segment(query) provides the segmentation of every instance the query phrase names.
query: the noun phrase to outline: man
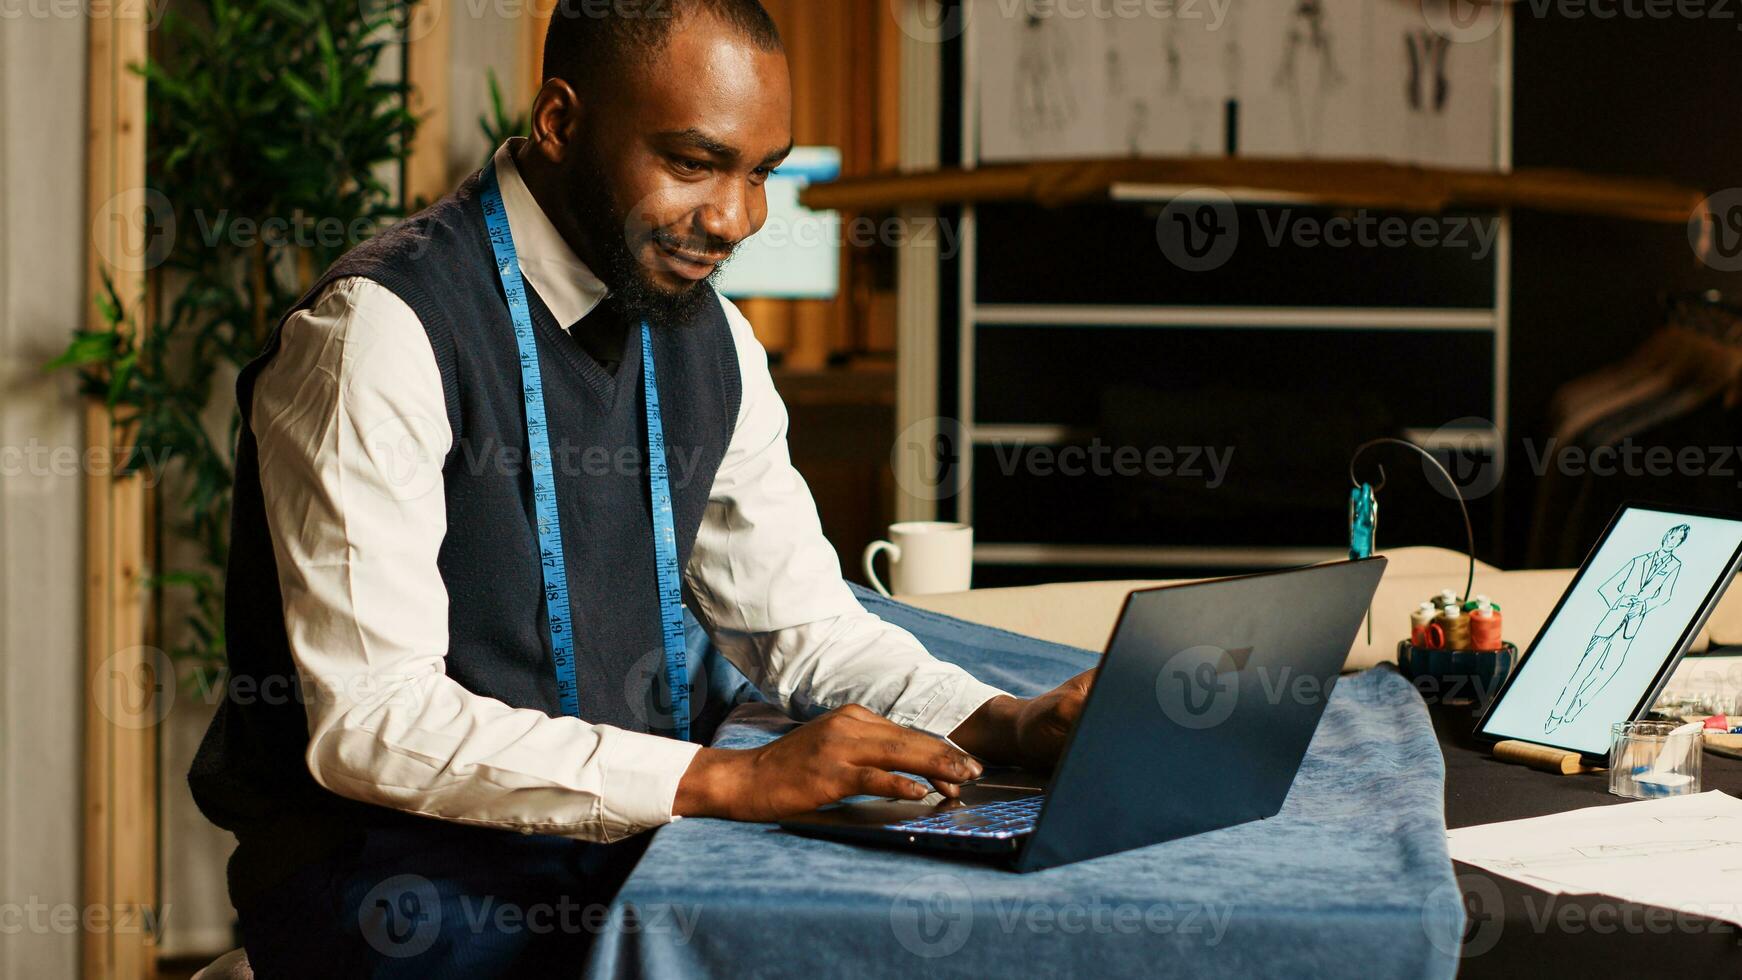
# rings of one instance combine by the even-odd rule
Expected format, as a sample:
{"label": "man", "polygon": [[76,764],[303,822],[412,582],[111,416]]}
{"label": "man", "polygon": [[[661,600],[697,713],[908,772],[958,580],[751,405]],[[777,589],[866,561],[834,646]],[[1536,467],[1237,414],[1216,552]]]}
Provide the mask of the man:
{"label": "man", "polygon": [[[481,177],[340,261],[286,319],[237,384],[242,417],[226,615],[232,685],[189,777],[202,811],[240,839],[228,876],[247,949],[258,975],[501,974],[575,968],[587,931],[550,912],[607,902],[651,829],[683,815],[764,821],[854,795],[951,795],[988,760],[1049,766],[1080,709],[1088,675],[1033,701],[1012,698],[932,659],[911,635],[870,615],[852,598],[785,447],[786,416],[749,323],[708,284],[724,260],[766,220],[763,183],[792,147],[790,80],[779,36],[756,0],[683,0],[598,16],[591,6],[553,16],[530,138],[505,144]],[[658,420],[669,466],[670,520],[685,601],[723,653],[772,701],[813,721],[759,750],[712,750],[669,737],[683,727],[656,709],[664,649],[657,475],[649,472],[649,428]],[[549,440],[555,495],[539,493],[531,429]],[[516,266],[494,251],[511,241],[525,282],[526,329],[509,303]],[[518,344],[533,344],[543,396],[536,398]],[[566,609],[546,572],[557,566],[566,574]],[[493,239],[490,221],[502,213],[509,233]],[[660,411],[645,403],[652,368]],[[511,928],[489,911],[518,908]],[[574,656],[555,655],[565,634]]]}
{"label": "man", "polygon": [[1580,659],[1545,723],[1545,733],[1576,720],[1585,707],[1597,697],[1619,670],[1633,641],[1650,612],[1671,600],[1682,562],[1673,553],[1685,542],[1691,529],[1688,524],[1678,524],[1664,533],[1658,549],[1637,556],[1600,586],[1597,592],[1609,608],[1596,627]]}

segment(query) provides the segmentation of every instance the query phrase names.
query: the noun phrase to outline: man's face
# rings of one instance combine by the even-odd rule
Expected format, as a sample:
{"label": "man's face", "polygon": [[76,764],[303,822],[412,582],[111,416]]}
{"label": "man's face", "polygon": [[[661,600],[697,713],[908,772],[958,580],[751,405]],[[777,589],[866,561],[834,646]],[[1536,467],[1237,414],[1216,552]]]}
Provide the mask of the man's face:
{"label": "man's face", "polygon": [[1662,548],[1667,551],[1672,551],[1681,546],[1686,538],[1687,532],[1679,527],[1670,529],[1662,539]]}
{"label": "man's face", "polygon": [[763,51],[734,29],[703,13],[685,18],[651,60],[632,63],[610,91],[608,104],[585,106],[585,123],[562,169],[571,190],[569,224],[585,242],[596,269],[632,316],[664,321],[687,319],[706,292],[701,285],[715,276],[737,246],[760,229],[768,217],[764,181],[790,151],[792,107],[788,67],[783,53]]}

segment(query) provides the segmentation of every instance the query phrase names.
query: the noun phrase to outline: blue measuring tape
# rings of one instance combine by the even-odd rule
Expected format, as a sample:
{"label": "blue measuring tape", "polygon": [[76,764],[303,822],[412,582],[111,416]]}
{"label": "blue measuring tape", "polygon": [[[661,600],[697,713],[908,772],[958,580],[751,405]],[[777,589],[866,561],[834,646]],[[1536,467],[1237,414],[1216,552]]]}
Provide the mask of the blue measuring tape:
{"label": "blue measuring tape", "polygon": [[[520,358],[537,529],[552,650],[561,709],[567,716],[580,716],[573,633],[568,618],[570,604],[541,371],[526,289],[494,165],[482,171],[480,198],[497,267],[509,307]],[[648,478],[654,525],[654,539],[666,681],[671,701],[673,729],[678,740],[690,739],[689,684],[675,529],[664,434],[655,371],[650,325],[640,324],[648,445]]]}
{"label": "blue measuring tape", "polygon": [[688,741],[690,728],[687,648],[682,609],[675,529],[663,424],[656,377],[650,326],[644,321],[641,326],[645,410],[648,435],[648,477],[654,527],[655,556],[660,602],[665,669],[675,734],[679,740]]}

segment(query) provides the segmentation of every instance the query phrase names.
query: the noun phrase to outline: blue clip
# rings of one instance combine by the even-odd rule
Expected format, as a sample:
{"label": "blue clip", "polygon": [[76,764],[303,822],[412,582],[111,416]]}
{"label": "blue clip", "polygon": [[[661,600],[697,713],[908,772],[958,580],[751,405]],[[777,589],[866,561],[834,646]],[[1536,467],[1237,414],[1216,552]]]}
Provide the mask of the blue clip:
{"label": "blue clip", "polygon": [[1351,490],[1349,509],[1350,538],[1349,559],[1363,559],[1371,556],[1376,546],[1376,531],[1378,515],[1378,505],[1373,487],[1369,484],[1363,484]]}

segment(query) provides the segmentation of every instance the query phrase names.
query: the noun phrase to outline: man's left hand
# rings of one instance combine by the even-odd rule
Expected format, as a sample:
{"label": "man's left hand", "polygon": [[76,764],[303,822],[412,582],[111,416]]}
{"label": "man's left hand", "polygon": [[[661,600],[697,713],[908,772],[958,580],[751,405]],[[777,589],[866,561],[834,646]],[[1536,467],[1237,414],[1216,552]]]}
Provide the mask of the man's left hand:
{"label": "man's left hand", "polygon": [[1095,672],[1091,669],[1073,678],[1049,692],[1031,699],[1001,696],[988,701],[951,733],[951,737],[962,749],[988,762],[1019,765],[1038,771],[1049,771],[1056,763],[1079,717]]}

